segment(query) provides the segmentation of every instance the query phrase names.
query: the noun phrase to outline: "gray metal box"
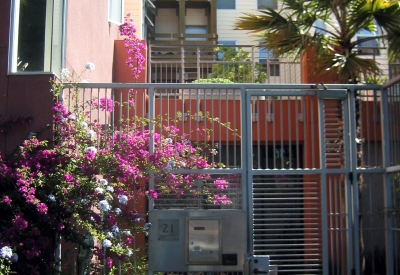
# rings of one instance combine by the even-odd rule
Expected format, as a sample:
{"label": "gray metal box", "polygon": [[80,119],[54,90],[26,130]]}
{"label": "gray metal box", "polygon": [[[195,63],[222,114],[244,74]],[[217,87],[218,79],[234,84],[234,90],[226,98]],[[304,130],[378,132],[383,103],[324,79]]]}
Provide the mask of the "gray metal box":
{"label": "gray metal box", "polygon": [[209,219],[187,218],[186,223],[186,238],[187,242],[185,246],[187,258],[186,264],[220,264],[221,254],[220,219]]}
{"label": "gray metal box", "polygon": [[148,240],[148,244],[149,272],[155,272],[223,271],[243,271],[244,257],[247,252],[247,227],[246,212],[238,210],[153,210],[149,212],[149,222],[153,225],[149,231]]}

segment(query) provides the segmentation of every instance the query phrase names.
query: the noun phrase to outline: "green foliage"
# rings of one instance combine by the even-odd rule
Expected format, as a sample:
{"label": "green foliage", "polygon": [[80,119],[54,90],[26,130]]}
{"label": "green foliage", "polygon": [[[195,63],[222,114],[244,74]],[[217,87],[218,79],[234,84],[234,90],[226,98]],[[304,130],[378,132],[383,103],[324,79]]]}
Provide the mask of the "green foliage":
{"label": "green foliage", "polygon": [[204,79],[194,80],[193,83],[234,83],[234,82],[228,79],[222,78],[206,78],[208,79]]}
{"label": "green foliage", "polygon": [[[259,39],[265,48],[270,49],[278,56],[292,54],[296,58],[300,58],[307,49],[313,49],[315,53],[314,61],[318,71],[331,70],[338,76],[338,81],[345,83],[352,81],[374,77],[381,74],[378,64],[374,58],[370,56],[360,57],[358,46],[363,43],[377,39],[388,46],[389,59],[394,59],[400,52],[400,6],[398,0],[361,0],[353,1],[343,0],[335,1],[335,4],[328,0],[299,1],[295,0],[282,0],[283,7],[278,11],[268,8],[257,14],[245,13],[236,23],[236,29],[247,30],[258,35]],[[381,29],[381,35],[365,37],[357,40],[356,36],[359,31],[366,30],[373,32]],[[316,22],[323,23],[327,28],[316,27]]]}
{"label": "green foliage", "polygon": [[209,79],[200,79],[199,83],[264,83],[267,78],[267,74],[262,71],[262,64],[255,62],[252,65],[251,54],[240,47],[237,49],[233,47],[216,47],[215,50],[215,54],[222,54],[222,61],[228,61],[224,64],[217,64],[213,65],[213,69]]}

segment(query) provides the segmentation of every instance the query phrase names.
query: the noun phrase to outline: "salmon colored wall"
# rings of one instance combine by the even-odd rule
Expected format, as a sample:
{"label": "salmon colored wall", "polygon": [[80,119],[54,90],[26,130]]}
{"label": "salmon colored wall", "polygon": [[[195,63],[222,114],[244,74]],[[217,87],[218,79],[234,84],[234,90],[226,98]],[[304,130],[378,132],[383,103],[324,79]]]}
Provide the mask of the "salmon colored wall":
{"label": "salmon colored wall", "polygon": [[[114,47],[113,82],[118,83],[147,83],[147,70],[145,69],[141,72],[138,79],[135,79],[131,73],[129,68],[126,64],[126,60],[128,59],[129,55],[125,48],[122,40],[114,40]],[[116,118],[121,117],[126,118],[136,116],[142,117],[146,116],[147,110],[147,91],[139,89],[129,92],[128,88],[117,92],[115,96],[115,100],[121,102],[127,102],[128,98],[133,99],[135,103],[135,107],[127,107],[117,108],[115,116]],[[142,54],[147,58],[147,51],[143,49]],[[121,112],[124,115],[120,116]],[[141,42],[146,43],[145,40]]]}
{"label": "salmon colored wall", "polygon": [[315,50],[311,48],[308,48],[304,54],[303,54],[301,62],[301,69],[302,73],[301,80],[302,78],[302,83],[307,84],[314,84],[322,82],[325,84],[330,84],[337,83],[336,76],[336,75],[330,72],[318,70],[315,65],[318,61],[315,58]]}
{"label": "salmon colored wall", "polygon": [[[114,47],[114,40],[118,38],[118,25],[108,22],[108,1],[90,0],[68,0],[67,23],[67,28],[66,33],[67,37],[66,50],[66,67],[77,75],[81,75],[80,79],[87,79],[91,83],[108,83],[112,82],[112,75]],[[95,64],[95,68],[94,72],[84,71],[86,62],[91,62]]]}
{"label": "salmon colored wall", "polygon": [[[113,67],[114,69],[113,82],[120,83],[147,83],[147,70],[143,70],[140,74],[138,79],[135,79],[132,75],[129,68],[126,64],[126,61],[129,55],[124,46],[123,40],[114,40],[114,62]],[[143,50],[142,53],[147,59],[147,50]],[[146,40],[141,42],[146,43]],[[147,64],[144,65],[147,67]]]}

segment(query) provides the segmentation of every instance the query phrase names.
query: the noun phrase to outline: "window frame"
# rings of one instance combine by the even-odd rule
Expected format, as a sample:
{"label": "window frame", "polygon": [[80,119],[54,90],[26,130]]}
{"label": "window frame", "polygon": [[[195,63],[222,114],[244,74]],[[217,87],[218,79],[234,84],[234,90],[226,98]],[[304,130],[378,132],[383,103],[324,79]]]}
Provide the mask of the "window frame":
{"label": "window frame", "polygon": [[268,50],[262,47],[259,47],[259,52],[258,61],[262,66],[264,71],[267,73],[268,77],[280,77],[280,64],[271,64],[271,62],[279,62],[279,58],[275,57],[273,53],[273,50],[271,49]]}
{"label": "window frame", "polygon": [[264,3],[259,3],[262,1],[266,1],[264,0],[257,0],[257,9],[259,10],[267,8],[277,9],[278,7],[278,1],[276,0],[266,0],[268,1],[272,1],[273,3],[273,5],[264,5]]}
{"label": "window frame", "polygon": [[[224,47],[228,45],[228,46],[232,46],[237,45],[237,41],[235,40],[222,40],[217,42],[219,48],[221,44],[221,47]],[[221,61],[223,57],[223,55],[224,53],[221,53],[221,52],[217,54],[217,57],[219,61]]]}
{"label": "window frame", "polygon": [[[361,43],[356,45],[357,49],[358,50],[360,55],[369,55],[378,56],[381,54],[380,51],[380,42],[377,38],[368,41],[362,42]],[[375,33],[365,29],[361,29],[357,31],[355,38],[357,42],[359,39],[376,37],[381,35],[381,31],[379,26],[375,23],[377,27],[377,31]],[[361,45],[365,43],[369,43],[376,44],[376,47],[364,47]]]}
{"label": "window frame", "polygon": [[[108,22],[119,25],[122,25],[124,22],[124,0],[108,0]],[[120,7],[113,7],[117,4],[120,4]]]}
{"label": "window frame", "polygon": [[11,0],[10,17],[10,29],[9,36],[8,59],[8,74],[47,74],[49,73],[58,75],[60,73],[60,69],[64,67],[65,63],[66,11],[66,4],[67,0],[46,0],[46,17],[45,19],[43,59],[43,70],[18,70],[18,60],[20,24],[20,0]]}
{"label": "window frame", "polygon": [[[236,10],[236,0],[216,0],[216,7],[218,11],[218,9],[221,10]],[[233,4],[233,7],[223,7],[221,6],[227,3],[231,5]],[[221,1],[224,1],[224,3],[219,2]]]}
{"label": "window frame", "polygon": [[[185,28],[185,35],[188,34],[202,34],[207,35],[208,29],[209,28],[205,25],[186,25]],[[190,38],[186,37],[185,40],[186,41],[207,41],[207,39],[206,37],[202,38],[201,37],[197,38],[196,37]],[[190,32],[193,30],[198,30],[200,31]],[[188,31],[189,30],[189,33]]]}

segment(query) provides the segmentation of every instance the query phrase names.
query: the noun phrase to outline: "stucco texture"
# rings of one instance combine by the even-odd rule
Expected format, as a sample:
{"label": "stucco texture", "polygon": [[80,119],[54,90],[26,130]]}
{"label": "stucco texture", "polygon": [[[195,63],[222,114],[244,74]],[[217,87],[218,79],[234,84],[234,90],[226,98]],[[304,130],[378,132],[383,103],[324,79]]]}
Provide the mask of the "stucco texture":
{"label": "stucco texture", "polygon": [[[70,72],[73,72],[82,79],[86,79],[93,84],[94,82],[107,83],[112,82],[113,55],[114,51],[114,41],[118,36],[118,25],[108,22],[108,0],[68,0],[67,23],[67,27],[66,31],[67,35],[66,46],[66,66]],[[95,64],[95,70],[91,72],[83,70],[86,62],[91,62]]]}

